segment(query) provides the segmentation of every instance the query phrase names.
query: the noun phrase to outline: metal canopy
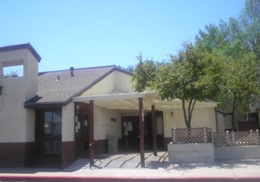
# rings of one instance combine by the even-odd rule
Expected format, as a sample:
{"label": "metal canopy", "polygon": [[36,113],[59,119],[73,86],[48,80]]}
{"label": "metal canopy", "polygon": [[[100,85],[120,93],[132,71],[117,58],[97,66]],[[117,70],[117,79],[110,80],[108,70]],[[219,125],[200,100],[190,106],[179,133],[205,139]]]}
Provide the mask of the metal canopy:
{"label": "metal canopy", "polygon": [[[175,109],[181,109],[182,105],[181,100],[177,99],[173,101],[163,101],[155,94],[150,92],[148,93],[133,93],[111,94],[98,95],[86,96],[82,96],[74,97],[73,100],[75,102],[79,102],[88,103],[92,100],[95,101],[95,105],[98,106],[108,109],[123,110],[138,110],[138,98],[143,98],[143,109],[146,110],[151,110],[151,105],[154,105],[158,110],[167,111]],[[216,103],[212,102],[197,102],[195,106],[195,108],[216,107],[217,105]]]}

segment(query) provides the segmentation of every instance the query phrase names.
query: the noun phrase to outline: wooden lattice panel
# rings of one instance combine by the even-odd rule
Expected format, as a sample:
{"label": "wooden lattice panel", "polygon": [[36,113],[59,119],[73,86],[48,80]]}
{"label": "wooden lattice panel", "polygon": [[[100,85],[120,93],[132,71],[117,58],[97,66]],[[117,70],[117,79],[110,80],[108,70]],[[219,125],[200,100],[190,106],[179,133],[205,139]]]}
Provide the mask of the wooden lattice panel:
{"label": "wooden lattice panel", "polygon": [[212,142],[214,145],[214,147],[219,147],[232,146],[232,139],[230,134],[228,133],[223,132],[215,133],[216,132],[212,133],[212,138],[211,136]]}
{"label": "wooden lattice panel", "polygon": [[213,142],[215,147],[236,146],[241,146],[254,145],[258,145],[260,144],[259,131],[254,131],[256,132],[250,131],[246,131],[244,132],[235,132],[217,133],[212,133],[212,142]]}
{"label": "wooden lattice panel", "polygon": [[172,129],[172,135],[173,143],[177,144],[178,143],[206,143],[211,141],[211,137],[210,132],[211,134],[211,128],[193,128],[189,129],[185,128],[179,128],[177,129]]}
{"label": "wooden lattice panel", "polygon": [[259,143],[259,133],[251,131],[252,132],[235,132],[235,138],[236,146],[251,145],[258,145]]}

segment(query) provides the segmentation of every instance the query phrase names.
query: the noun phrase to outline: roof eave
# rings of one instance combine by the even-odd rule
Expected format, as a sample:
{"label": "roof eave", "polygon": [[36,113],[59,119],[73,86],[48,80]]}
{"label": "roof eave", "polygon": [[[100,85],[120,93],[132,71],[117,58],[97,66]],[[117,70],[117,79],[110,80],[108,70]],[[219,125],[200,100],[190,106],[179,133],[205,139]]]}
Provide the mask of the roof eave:
{"label": "roof eave", "polygon": [[30,43],[26,43],[24,44],[12,45],[10,46],[0,47],[0,52],[9,51],[17,50],[22,49],[28,49],[33,55],[37,60],[39,63],[41,59],[41,57],[40,56]]}

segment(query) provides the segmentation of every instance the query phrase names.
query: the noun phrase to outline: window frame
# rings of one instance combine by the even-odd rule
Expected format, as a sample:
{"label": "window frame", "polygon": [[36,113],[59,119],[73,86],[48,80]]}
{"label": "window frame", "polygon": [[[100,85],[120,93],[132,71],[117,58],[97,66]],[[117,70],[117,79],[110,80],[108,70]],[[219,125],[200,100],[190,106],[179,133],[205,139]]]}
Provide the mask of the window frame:
{"label": "window frame", "polygon": [[[60,150],[60,152],[52,152],[54,153],[46,152],[41,152],[44,150],[41,150],[42,146],[42,143],[52,143],[53,146],[58,143],[58,145],[62,146],[62,109],[60,108],[55,108],[53,109],[40,109],[36,110],[36,114],[35,135],[36,148],[35,148],[37,156],[54,157],[61,157],[62,151],[61,147]],[[53,131],[50,135],[46,135],[45,132],[45,113],[48,112],[52,112],[52,121],[51,121],[53,124],[53,113],[59,111],[60,113],[61,118],[60,119],[60,135],[54,136],[53,135]],[[52,151],[56,151],[53,149],[52,147]]]}

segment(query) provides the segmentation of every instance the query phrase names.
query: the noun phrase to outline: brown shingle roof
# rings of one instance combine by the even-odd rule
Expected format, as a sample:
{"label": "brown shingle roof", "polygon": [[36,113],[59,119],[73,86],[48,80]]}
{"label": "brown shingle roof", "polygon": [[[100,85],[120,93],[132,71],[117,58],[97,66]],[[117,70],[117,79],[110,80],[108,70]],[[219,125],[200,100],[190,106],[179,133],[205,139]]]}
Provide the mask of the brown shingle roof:
{"label": "brown shingle roof", "polygon": [[[44,106],[48,105],[52,106],[57,105],[62,106],[60,105],[65,105],[71,101],[73,97],[78,95],[89,88],[116,69],[120,69],[115,66],[106,66],[102,67],[87,68],[79,69],[73,69],[74,76],[71,77],[70,70],[58,71],[47,72],[39,73],[38,80],[38,91],[37,96],[25,102],[24,106],[27,108],[33,108],[44,105]],[[59,75],[60,80],[57,79]]]}

